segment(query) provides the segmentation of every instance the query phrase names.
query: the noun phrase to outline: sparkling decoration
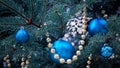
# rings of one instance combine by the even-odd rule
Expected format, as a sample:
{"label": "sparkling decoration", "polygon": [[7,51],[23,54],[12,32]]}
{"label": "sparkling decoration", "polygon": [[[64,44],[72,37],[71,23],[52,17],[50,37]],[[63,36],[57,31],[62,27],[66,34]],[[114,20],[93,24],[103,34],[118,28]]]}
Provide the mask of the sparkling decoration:
{"label": "sparkling decoration", "polygon": [[[55,41],[52,48],[55,49],[55,52],[58,53],[54,55],[54,54],[50,53],[51,59],[55,62],[59,62],[57,59],[60,57],[64,58],[66,60],[72,58],[73,54],[74,54],[74,49],[73,46],[71,45],[72,44],[66,41],[63,40],[57,40],[56,42]],[[54,58],[56,58],[56,60]],[[59,54],[59,55],[58,55]]]}
{"label": "sparkling decoration", "polygon": [[113,50],[109,45],[105,44],[101,49],[101,55],[106,58],[108,58],[113,54]]}
{"label": "sparkling decoration", "polygon": [[29,33],[23,28],[25,27],[21,27],[20,30],[17,31],[16,36],[16,40],[21,43],[26,43],[29,39]]}
{"label": "sparkling decoration", "polygon": [[90,35],[95,35],[97,33],[106,33],[107,31],[106,27],[107,23],[105,19],[101,18],[96,18],[92,20],[91,20],[88,26],[88,31]]}

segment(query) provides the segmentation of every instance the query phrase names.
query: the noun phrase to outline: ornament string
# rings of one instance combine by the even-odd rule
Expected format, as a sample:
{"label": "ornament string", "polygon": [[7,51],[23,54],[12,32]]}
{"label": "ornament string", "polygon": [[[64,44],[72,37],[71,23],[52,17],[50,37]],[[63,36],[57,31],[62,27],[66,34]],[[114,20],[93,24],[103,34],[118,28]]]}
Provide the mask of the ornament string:
{"label": "ornament string", "polygon": [[90,68],[90,66],[92,58],[92,54],[91,53],[88,57],[86,68]]}
{"label": "ornament string", "polygon": [[[48,44],[48,48],[50,48],[50,54],[51,52],[54,56],[54,59],[60,60],[59,61],[62,65],[64,63],[71,64],[72,62],[77,60],[79,55],[81,55],[81,50],[83,50],[83,46],[85,43],[85,41],[87,30],[86,31],[87,25],[87,19],[86,15],[87,17],[86,10],[86,4],[84,7],[82,17],[82,33],[81,37],[80,44],[78,47],[77,51],[76,49],[76,54],[71,57],[73,58],[69,59],[65,60],[65,59],[59,56],[59,54],[57,54],[55,49],[51,47],[54,45],[51,43],[51,37],[50,39],[49,34],[47,31],[46,38],[47,36],[46,40]],[[65,34],[63,38],[65,38],[69,36],[69,33]],[[72,46],[74,46],[75,43],[74,42],[70,44],[74,45]],[[85,1],[84,3],[85,4]]]}

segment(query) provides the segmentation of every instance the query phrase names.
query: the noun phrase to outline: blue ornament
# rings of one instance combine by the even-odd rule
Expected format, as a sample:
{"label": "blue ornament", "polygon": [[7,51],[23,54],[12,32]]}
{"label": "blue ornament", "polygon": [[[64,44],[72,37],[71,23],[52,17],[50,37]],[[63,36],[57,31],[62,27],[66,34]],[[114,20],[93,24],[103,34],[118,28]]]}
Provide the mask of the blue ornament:
{"label": "blue ornament", "polygon": [[[71,59],[74,54],[74,49],[71,43],[67,41],[63,40],[58,40],[53,43],[53,47],[51,47],[55,49],[55,53],[59,55],[60,58],[64,58],[65,60],[70,59]],[[54,58],[54,54],[50,53],[50,57],[53,62],[60,63],[59,60]]]}
{"label": "blue ornament", "polygon": [[105,19],[101,18],[96,18],[92,20],[91,20],[88,26],[88,31],[90,35],[95,35],[97,33],[106,33],[107,31],[106,27],[107,23]]}
{"label": "blue ornament", "polygon": [[101,50],[101,55],[106,58],[108,58],[113,54],[113,50],[110,46],[106,45],[102,47]]}
{"label": "blue ornament", "polygon": [[21,28],[21,29],[17,31],[16,36],[16,40],[21,43],[26,43],[29,39],[29,35],[27,31],[23,28]]}

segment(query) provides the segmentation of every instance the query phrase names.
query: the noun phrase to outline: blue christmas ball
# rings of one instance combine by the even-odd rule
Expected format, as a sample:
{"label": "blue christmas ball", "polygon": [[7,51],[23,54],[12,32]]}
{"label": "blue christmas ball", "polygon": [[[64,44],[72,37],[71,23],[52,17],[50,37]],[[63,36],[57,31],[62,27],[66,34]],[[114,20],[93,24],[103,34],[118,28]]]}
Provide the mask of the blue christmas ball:
{"label": "blue christmas ball", "polygon": [[16,40],[21,43],[26,43],[29,39],[29,34],[26,30],[21,28],[21,29],[17,31],[16,36]]}
{"label": "blue christmas ball", "polygon": [[91,20],[88,26],[88,31],[90,35],[95,35],[97,33],[106,33],[107,31],[107,27],[106,29],[107,24],[106,20],[102,18],[96,18],[92,20]]}
{"label": "blue christmas ball", "polygon": [[102,47],[101,50],[101,55],[106,58],[108,58],[113,54],[113,50],[110,46],[106,45]]}
{"label": "blue christmas ball", "polygon": [[[60,58],[64,58],[65,60],[70,59],[71,59],[74,54],[74,48],[70,42],[63,40],[58,40],[53,43],[53,47],[51,48],[54,48],[56,53],[57,54],[58,54]],[[50,57],[52,61],[56,63],[60,63],[59,60],[54,58],[54,54],[50,53]]]}

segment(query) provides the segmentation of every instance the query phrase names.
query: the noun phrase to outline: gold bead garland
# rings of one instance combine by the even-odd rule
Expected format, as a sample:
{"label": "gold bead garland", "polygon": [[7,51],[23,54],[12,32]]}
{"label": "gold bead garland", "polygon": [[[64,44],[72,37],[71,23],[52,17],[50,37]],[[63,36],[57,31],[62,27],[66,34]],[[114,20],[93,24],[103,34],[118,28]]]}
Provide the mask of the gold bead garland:
{"label": "gold bead garland", "polygon": [[[49,33],[46,34],[46,38],[47,36],[46,40],[48,44],[48,48],[50,48],[50,51],[53,55],[54,53],[54,58],[59,60],[59,61],[62,65],[64,63],[71,64],[72,62],[77,60],[79,55],[81,55],[81,50],[83,50],[83,45],[85,45],[86,31],[87,33],[86,27],[87,29],[87,19],[86,8],[86,4],[85,2],[84,7],[83,11],[84,11],[82,15],[82,30],[80,34],[81,34],[80,46],[79,44],[78,49],[79,50],[77,50],[75,55],[72,56],[72,59],[69,59],[65,60],[64,58],[60,57],[59,58],[59,54],[57,54],[55,49],[52,48],[53,44],[52,45],[51,40],[49,36]],[[68,33],[64,35],[64,39],[65,38],[69,36],[69,33]],[[75,43],[73,42],[70,43],[74,46]]]}
{"label": "gold bead garland", "polygon": [[92,58],[92,54],[91,53],[88,57],[86,68],[90,68],[90,66]]}
{"label": "gold bead garland", "polygon": [[7,67],[10,68],[11,68],[11,65],[9,55],[7,55],[2,59],[7,63]]}
{"label": "gold bead garland", "polygon": [[120,42],[120,38],[119,35],[120,37],[119,33],[116,33],[116,39],[119,43]]}
{"label": "gold bead garland", "polygon": [[22,56],[21,61],[22,61],[21,64],[21,68],[28,68],[29,62],[30,64],[29,60],[31,57],[32,56],[28,56],[26,60],[24,57],[25,56]]}

